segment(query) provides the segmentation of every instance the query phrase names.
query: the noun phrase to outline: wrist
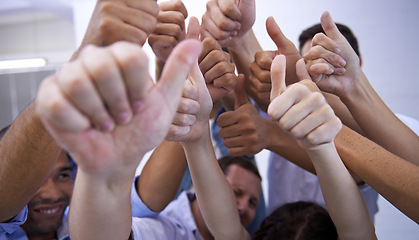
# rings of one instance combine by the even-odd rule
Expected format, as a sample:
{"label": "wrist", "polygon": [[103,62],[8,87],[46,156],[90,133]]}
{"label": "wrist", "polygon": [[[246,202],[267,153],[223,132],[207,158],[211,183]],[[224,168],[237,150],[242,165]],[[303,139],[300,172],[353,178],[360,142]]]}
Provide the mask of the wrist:
{"label": "wrist", "polygon": [[[261,48],[256,38],[252,29],[251,29],[246,33],[240,37],[233,38],[230,45],[228,47],[229,52],[233,54],[240,55],[238,56],[245,54],[251,56],[252,60],[254,58],[254,54],[261,49]],[[259,48],[255,49],[255,47],[256,46]]]}

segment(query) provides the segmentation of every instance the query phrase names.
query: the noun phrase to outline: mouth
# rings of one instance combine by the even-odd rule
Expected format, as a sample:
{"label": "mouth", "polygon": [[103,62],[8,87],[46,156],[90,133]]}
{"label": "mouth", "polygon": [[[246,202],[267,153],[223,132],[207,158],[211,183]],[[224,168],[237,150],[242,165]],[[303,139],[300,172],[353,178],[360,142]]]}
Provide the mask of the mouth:
{"label": "mouth", "polygon": [[39,214],[46,216],[55,216],[59,214],[61,214],[62,211],[59,211],[63,209],[63,205],[61,204],[59,205],[44,207],[39,207],[35,209],[33,209],[33,211]]}

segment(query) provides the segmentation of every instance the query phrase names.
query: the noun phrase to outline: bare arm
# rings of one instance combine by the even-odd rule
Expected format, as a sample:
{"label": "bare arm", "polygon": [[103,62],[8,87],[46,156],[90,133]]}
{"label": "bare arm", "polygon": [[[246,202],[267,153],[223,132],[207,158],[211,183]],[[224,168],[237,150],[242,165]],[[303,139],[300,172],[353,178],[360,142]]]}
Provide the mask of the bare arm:
{"label": "bare arm", "polygon": [[419,223],[419,211],[416,204],[419,200],[419,191],[416,190],[419,183],[419,167],[387,151],[375,143],[361,136],[348,128],[344,126],[335,139],[335,144],[339,154],[347,168],[362,179],[401,211],[417,223]]}
{"label": "bare arm", "polygon": [[[179,102],[184,82],[191,65],[196,61],[202,48],[201,43],[195,40],[190,40],[179,45],[169,58],[158,85],[153,83],[148,74],[147,57],[138,45],[125,42],[118,42],[106,48],[89,47],[83,50],[78,59],[66,65],[55,75],[43,81],[38,93],[37,112],[48,130],[62,148],[70,153],[79,166],[79,171],[76,181],[69,216],[69,226],[71,237],[75,239],[128,239],[131,231],[131,214],[130,199],[131,185],[135,170],[144,153],[161,143],[169,128]],[[72,89],[76,82],[80,88]],[[122,100],[114,102],[114,98]]]}
{"label": "bare arm", "polygon": [[[391,152],[419,166],[419,138],[412,130],[402,123],[386,105],[372,87],[360,66],[359,59],[349,44],[336,27],[329,13],[324,13],[321,18],[321,22],[326,34],[318,34],[313,39],[313,44],[318,45],[317,52],[323,55],[327,63],[318,63],[318,55],[311,51],[304,57],[308,60],[307,67],[319,87],[323,90],[336,94],[346,105],[366,136],[367,137]],[[328,69],[332,69],[336,66],[335,57],[332,57],[338,53],[333,49],[337,47],[342,51],[338,54],[343,57],[347,63],[345,67],[346,71],[342,74],[328,74],[324,72]]]}
{"label": "bare arm", "polygon": [[149,208],[151,210],[155,212],[160,212],[173,200],[179,187],[181,181],[186,168],[186,158],[182,146],[177,142],[163,141],[153,152],[143,169],[141,174],[136,183],[137,192],[142,200]]}
{"label": "bare arm", "polygon": [[207,126],[204,131],[202,139],[193,142],[183,143],[190,169],[193,182],[201,212],[208,227],[215,239],[251,239],[246,230],[241,224],[237,210],[236,200],[232,189],[230,185],[227,181],[216,160],[209,134],[209,127]]}
{"label": "bare arm", "polygon": [[43,183],[56,160],[61,148],[55,142],[46,131],[34,110],[34,101],[16,119],[8,131],[0,141],[0,195],[2,196],[0,200],[0,223],[9,220],[22,210]]}
{"label": "bare arm", "polygon": [[271,76],[272,80],[272,101],[268,108],[268,113],[274,120],[278,121],[278,125],[296,139],[301,147],[307,151],[315,167],[327,208],[338,232],[339,239],[376,239],[374,226],[366,205],[360,192],[354,180],[340,159],[333,143],[334,138],[341,128],[342,124],[309,76],[302,58],[297,64],[297,71],[303,80],[285,89],[285,57],[281,55],[275,58],[272,64]]}

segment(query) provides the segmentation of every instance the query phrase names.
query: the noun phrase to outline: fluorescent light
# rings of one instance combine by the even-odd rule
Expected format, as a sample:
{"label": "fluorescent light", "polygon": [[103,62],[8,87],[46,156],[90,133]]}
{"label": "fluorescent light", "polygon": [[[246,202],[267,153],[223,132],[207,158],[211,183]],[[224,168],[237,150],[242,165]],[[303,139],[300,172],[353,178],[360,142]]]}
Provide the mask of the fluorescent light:
{"label": "fluorescent light", "polygon": [[28,59],[10,60],[0,61],[0,69],[7,69],[26,68],[41,67],[46,65],[46,60],[43,58],[34,58],[32,59]]}

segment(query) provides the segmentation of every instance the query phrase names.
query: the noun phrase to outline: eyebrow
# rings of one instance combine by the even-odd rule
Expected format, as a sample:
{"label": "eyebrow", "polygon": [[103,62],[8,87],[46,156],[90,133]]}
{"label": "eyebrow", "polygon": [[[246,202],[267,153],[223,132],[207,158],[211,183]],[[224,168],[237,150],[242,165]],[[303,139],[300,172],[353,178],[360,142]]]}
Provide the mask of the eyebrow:
{"label": "eyebrow", "polygon": [[65,167],[61,167],[59,170],[59,172],[66,171],[71,171],[74,169],[70,166],[63,166]]}

